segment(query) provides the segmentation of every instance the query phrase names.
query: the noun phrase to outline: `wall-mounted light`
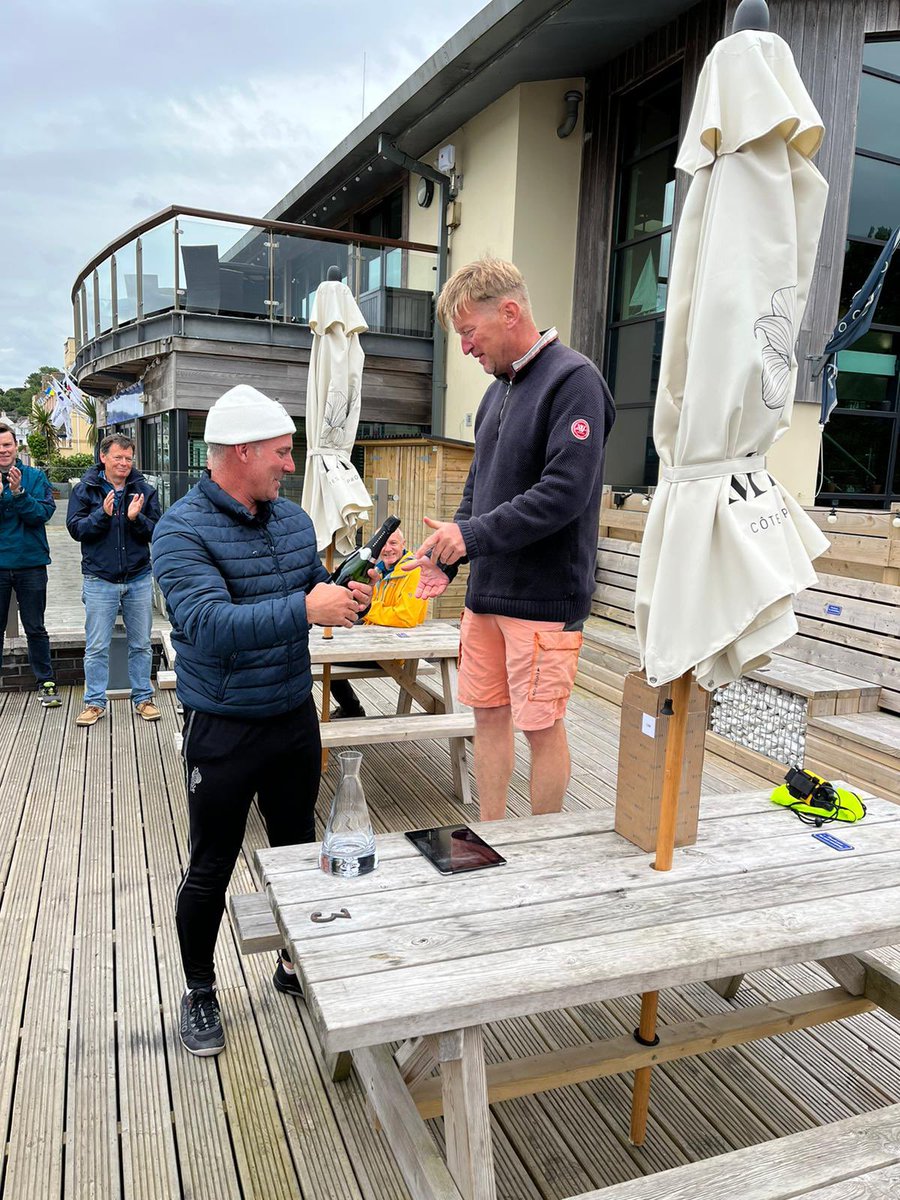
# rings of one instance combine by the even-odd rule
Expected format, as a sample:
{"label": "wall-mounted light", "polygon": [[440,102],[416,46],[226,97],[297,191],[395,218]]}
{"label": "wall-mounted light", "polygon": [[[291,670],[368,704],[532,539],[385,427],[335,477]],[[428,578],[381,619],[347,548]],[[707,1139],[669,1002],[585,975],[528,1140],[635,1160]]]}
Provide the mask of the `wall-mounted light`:
{"label": "wall-mounted light", "polygon": [[900,528],[900,512],[896,512],[892,519],[892,525],[895,527]]}
{"label": "wall-mounted light", "polygon": [[830,510],[826,518],[827,523],[832,525],[837,524],[838,518],[834,502],[833,502]]}

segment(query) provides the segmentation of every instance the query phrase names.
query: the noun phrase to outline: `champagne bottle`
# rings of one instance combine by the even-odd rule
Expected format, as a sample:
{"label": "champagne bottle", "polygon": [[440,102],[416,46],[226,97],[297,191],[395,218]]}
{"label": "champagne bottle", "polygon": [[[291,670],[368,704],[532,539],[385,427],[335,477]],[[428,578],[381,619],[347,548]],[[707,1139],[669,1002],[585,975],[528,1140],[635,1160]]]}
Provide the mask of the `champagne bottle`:
{"label": "champagne bottle", "polygon": [[400,520],[395,516],[389,516],[376,533],[361,547],[348,556],[331,577],[331,582],[340,586],[346,586],[352,581],[363,583],[369,583],[368,572],[380,556],[386,542],[391,535],[400,525]]}

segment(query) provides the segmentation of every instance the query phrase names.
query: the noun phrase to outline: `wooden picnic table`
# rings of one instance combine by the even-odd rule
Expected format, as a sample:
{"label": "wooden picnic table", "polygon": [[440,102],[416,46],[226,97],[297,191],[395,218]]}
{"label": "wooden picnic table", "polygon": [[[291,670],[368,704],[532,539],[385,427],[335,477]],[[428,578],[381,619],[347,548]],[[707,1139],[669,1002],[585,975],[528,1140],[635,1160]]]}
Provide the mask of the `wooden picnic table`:
{"label": "wooden picnic table", "polygon": [[[316,845],[259,850],[257,856],[272,911],[299,968],[309,1008],[326,1053],[349,1052],[415,1200],[495,1200],[488,1103],[787,1032],[882,1007],[900,1015],[900,975],[863,952],[900,941],[900,809],[874,798],[862,824],[827,827],[852,849],[835,849],[813,836],[817,832],[758,792],[704,799],[698,843],[677,851],[671,872],[654,871],[652,857],[613,832],[611,811],[563,814],[472,825],[508,859],[508,865],[454,877],[441,876],[399,833],[378,838],[379,867],[358,881],[327,877],[318,869]],[[747,972],[813,960],[819,960],[840,984],[809,995],[738,1009],[659,1029],[660,1043],[650,1048],[627,1036],[486,1067],[481,1030],[487,1022],[702,981],[726,981]],[[422,1120],[444,1112],[446,1165]]]}
{"label": "wooden picnic table", "polygon": [[[474,715],[456,700],[457,682],[456,662],[459,652],[459,628],[448,621],[428,621],[414,628],[401,629],[361,624],[348,629],[334,628],[332,637],[324,638],[322,628],[311,628],[309,638],[310,657],[314,668],[326,664],[357,664],[376,662],[380,673],[394,679],[401,689],[396,715],[327,722],[320,726],[323,748],[428,739],[448,739],[455,794],[463,803],[472,803],[466,756],[466,738],[474,733]],[[435,689],[419,677],[421,663],[435,659],[440,673],[440,689]],[[423,713],[410,714],[414,701],[424,709]]]}

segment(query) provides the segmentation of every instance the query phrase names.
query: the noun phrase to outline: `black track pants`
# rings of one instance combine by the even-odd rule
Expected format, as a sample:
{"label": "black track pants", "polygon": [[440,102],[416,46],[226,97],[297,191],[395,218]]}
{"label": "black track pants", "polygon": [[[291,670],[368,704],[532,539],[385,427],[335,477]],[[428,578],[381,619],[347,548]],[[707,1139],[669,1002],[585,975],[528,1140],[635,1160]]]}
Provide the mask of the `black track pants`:
{"label": "black track pants", "polygon": [[214,948],[225,905],[226,890],[243,841],[249,809],[256,794],[271,846],[315,841],[315,807],[321,771],[321,748],[316,710],[311,696],[301,707],[288,714],[260,721],[238,720],[185,709],[183,754],[187,780],[190,834],[190,860],[176,897],[176,922],[187,988],[210,987],[214,981]]}

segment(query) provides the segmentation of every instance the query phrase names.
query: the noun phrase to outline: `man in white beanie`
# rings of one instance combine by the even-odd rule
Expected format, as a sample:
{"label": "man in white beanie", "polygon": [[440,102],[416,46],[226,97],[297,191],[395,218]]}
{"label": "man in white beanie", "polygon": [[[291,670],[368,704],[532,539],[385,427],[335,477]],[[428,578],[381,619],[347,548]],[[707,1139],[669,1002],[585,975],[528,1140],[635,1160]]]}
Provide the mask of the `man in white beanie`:
{"label": "man in white beanie", "polygon": [[[282,405],[245,384],[228,390],[209,411],[205,431],[209,469],[196,486],[163,515],[153,537],[153,570],[167,602],[176,657],[177,693],[185,713],[183,744],[190,824],[190,859],[176,898],[176,920],[186,983],[181,1009],[180,1036],[187,1051],[204,1057],[224,1050],[224,1035],[215,987],[214,949],[230,877],[240,850],[250,805],[256,794],[272,846],[312,841],[321,762],[318,720],[313,700],[308,635],[310,624],[350,627],[371,602],[371,586],[334,586],[319,561],[313,524],[302,508],[278,495],[285,475],[293,473],[292,443],[295,424]],[[302,995],[289,955],[281,950],[274,977],[275,987],[288,994]]]}

